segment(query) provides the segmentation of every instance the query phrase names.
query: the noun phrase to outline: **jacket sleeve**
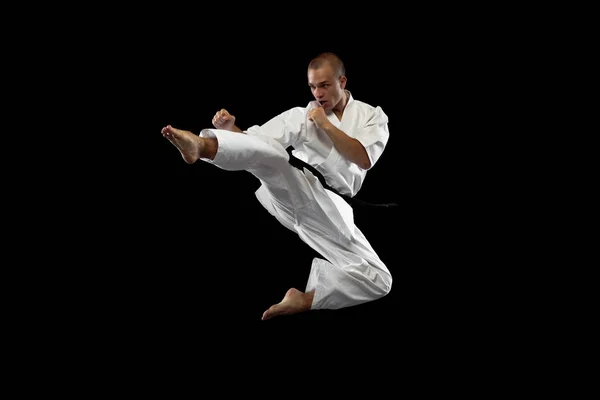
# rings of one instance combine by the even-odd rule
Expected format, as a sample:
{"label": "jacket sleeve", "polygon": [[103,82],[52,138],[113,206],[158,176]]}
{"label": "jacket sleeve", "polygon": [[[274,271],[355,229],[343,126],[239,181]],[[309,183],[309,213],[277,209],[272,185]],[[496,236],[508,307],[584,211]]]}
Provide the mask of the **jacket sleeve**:
{"label": "jacket sleeve", "polygon": [[278,142],[285,148],[296,145],[295,144],[298,140],[301,133],[305,126],[305,109],[301,107],[295,107],[284,112],[274,117],[262,125],[255,125],[249,128],[244,132],[249,135],[262,135],[270,137],[274,139]]}
{"label": "jacket sleeve", "polygon": [[389,138],[388,117],[379,106],[373,109],[371,114],[365,118],[365,126],[357,132],[355,137],[364,147],[369,157],[371,165],[369,169],[372,168],[380,157],[384,150]]}

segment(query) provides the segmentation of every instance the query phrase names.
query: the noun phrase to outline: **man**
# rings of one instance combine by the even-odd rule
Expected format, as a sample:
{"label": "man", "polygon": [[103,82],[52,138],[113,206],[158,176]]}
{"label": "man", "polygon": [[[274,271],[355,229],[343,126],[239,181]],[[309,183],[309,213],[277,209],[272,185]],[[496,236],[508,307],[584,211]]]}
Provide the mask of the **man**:
{"label": "man", "polygon": [[235,117],[224,109],[217,112],[212,121],[214,129],[204,129],[198,135],[169,126],[162,128],[162,135],[178,148],[185,162],[192,163],[201,160],[223,169],[233,171],[246,170],[258,178],[262,184],[255,194],[263,207],[284,226],[297,233],[302,240],[324,257],[313,260],[305,292],[291,287],[281,301],[263,312],[262,320],[317,309],[339,309],[375,300],[389,293],[392,282],[390,271],[377,255],[363,234],[354,224],[352,207],[341,197],[323,186],[309,169],[299,169],[292,166],[286,149],[291,146],[293,155],[316,168],[323,176],[328,184],[342,194],[352,197],[360,190],[368,170],[372,168],[381,155],[389,139],[388,118],[380,107],[374,107],[354,99],[345,88],[347,83],[344,64],[334,53],[324,53],[311,60],[308,67],[308,84],[316,101],[312,101],[305,107],[295,107],[282,113],[260,126],[253,126],[244,131],[235,125]]}

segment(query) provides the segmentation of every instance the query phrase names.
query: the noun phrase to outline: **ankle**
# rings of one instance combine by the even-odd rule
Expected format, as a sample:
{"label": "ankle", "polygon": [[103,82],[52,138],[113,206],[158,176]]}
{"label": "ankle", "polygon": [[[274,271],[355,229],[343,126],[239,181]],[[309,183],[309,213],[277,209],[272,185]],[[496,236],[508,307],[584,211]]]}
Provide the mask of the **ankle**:
{"label": "ankle", "polygon": [[206,138],[198,137],[199,141],[198,147],[199,149],[199,156],[202,158],[213,160],[216,155],[217,149],[217,138]]}
{"label": "ankle", "polygon": [[313,302],[315,291],[314,289],[310,291],[305,293],[304,298],[305,304],[305,308],[308,310],[310,310]]}

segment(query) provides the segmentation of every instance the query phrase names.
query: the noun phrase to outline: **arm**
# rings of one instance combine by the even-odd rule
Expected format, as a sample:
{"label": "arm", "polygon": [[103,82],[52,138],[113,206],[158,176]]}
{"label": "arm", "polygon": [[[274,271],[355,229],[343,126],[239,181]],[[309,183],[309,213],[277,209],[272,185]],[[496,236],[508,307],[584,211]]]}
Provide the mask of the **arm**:
{"label": "arm", "polygon": [[268,137],[278,142],[284,149],[290,146],[295,146],[305,126],[306,116],[302,107],[295,107],[282,112],[261,125],[254,125],[245,130],[245,133],[249,135],[259,135]]}
{"label": "arm", "polygon": [[371,167],[369,158],[365,149],[361,143],[356,139],[350,137],[344,132],[337,128],[328,121],[322,128],[327,134],[337,149],[343,156],[363,169],[368,169]]}
{"label": "arm", "polygon": [[243,131],[235,125],[235,117],[224,109],[217,112],[213,118],[213,126],[218,129],[223,129],[250,135],[258,134],[269,137],[277,141],[285,148],[289,146],[293,146],[304,126],[305,116],[301,107],[295,107],[277,115],[262,125],[254,125]]}
{"label": "arm", "polygon": [[324,111],[320,106],[310,111],[308,118],[312,121],[327,134],[340,154],[363,169],[368,169],[372,166],[368,155],[364,147],[360,141],[351,137],[333,125],[327,118]]}

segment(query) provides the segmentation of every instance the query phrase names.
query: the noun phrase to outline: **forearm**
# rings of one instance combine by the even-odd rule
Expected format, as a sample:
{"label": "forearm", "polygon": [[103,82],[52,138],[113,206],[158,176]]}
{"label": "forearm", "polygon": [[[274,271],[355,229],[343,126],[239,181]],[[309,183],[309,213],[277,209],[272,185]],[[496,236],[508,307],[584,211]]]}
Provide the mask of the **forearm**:
{"label": "forearm", "polygon": [[233,125],[230,130],[230,131],[235,132],[241,133],[245,134],[245,132],[241,130],[238,126],[234,125]]}
{"label": "forearm", "polygon": [[327,134],[336,148],[343,156],[363,169],[367,169],[371,167],[370,162],[367,152],[361,143],[356,139],[352,138],[342,131],[331,124],[329,124],[322,128]]}

